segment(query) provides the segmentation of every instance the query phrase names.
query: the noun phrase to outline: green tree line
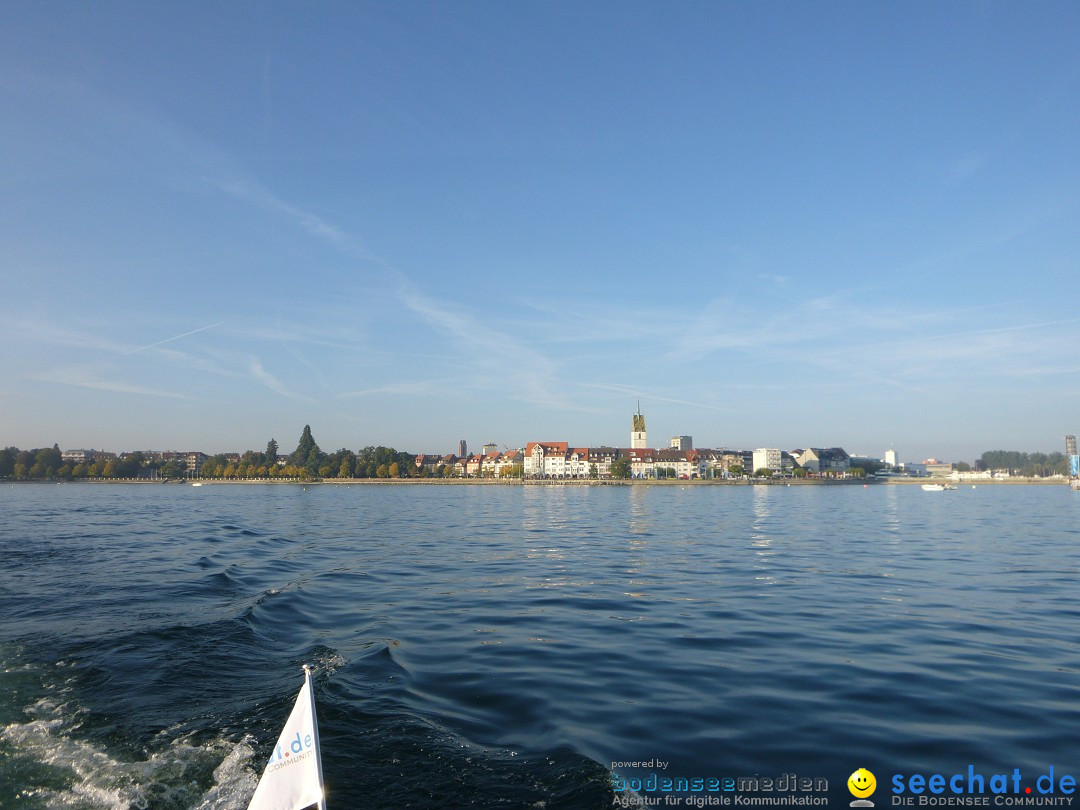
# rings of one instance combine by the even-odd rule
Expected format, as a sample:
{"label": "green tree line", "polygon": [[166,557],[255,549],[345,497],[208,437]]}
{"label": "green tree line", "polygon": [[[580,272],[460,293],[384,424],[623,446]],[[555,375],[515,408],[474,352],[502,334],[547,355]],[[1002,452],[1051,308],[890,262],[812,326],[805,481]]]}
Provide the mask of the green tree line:
{"label": "green tree line", "polygon": [[104,458],[89,462],[72,463],[64,461],[59,447],[55,445],[51,448],[21,450],[16,447],[8,447],[0,450],[0,478],[9,478],[17,480],[70,480],[82,478],[137,478],[146,467],[148,461],[142,452],[131,453],[124,458]]}
{"label": "green tree line", "polygon": [[1058,474],[1068,475],[1068,458],[1061,452],[1046,453],[1036,452],[1029,453],[1017,451],[994,450],[984,452],[976,463],[977,470],[1008,470],[1011,474],[1036,477],[1045,477]]}
{"label": "green tree line", "polygon": [[[223,454],[212,455],[203,464],[198,477],[216,479],[246,479],[261,478],[282,479],[345,478],[399,478],[453,475],[454,471],[441,468],[435,473],[417,469],[414,455],[385,446],[369,446],[355,452],[344,448],[332,453],[322,452],[312,435],[310,426],[305,426],[295,451],[288,455],[284,465],[279,464],[279,444],[271,438],[264,452],[248,450],[238,461]],[[160,460],[139,452],[125,454],[123,458],[102,458],[80,463],[65,462],[58,445],[52,447],[26,450],[11,446],[0,450],[0,478],[20,480],[54,480],[148,478],[180,479],[188,476],[186,461],[182,459]]]}

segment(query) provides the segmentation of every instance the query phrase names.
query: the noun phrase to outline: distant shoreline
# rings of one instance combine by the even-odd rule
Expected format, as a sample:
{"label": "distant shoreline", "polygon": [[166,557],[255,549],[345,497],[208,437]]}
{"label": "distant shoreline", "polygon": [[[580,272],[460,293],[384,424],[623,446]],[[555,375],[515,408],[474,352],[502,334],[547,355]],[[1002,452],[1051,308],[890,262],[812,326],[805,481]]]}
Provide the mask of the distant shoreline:
{"label": "distant shoreline", "polygon": [[130,484],[143,485],[190,486],[196,483],[202,486],[266,485],[407,486],[412,485],[445,486],[658,486],[862,486],[896,485],[905,486],[933,483],[948,483],[959,487],[974,486],[1068,486],[1068,480],[1059,478],[1026,478],[1017,476],[1012,478],[963,480],[957,481],[949,478],[823,479],[809,479],[789,478],[766,480],[746,479],[664,479],[660,480],[650,479],[471,479],[449,478],[349,479],[336,478],[311,480],[289,479],[202,479],[186,480],[112,479],[78,479],[69,481],[5,480],[6,484],[88,484],[111,485]]}
{"label": "distant shoreline", "polygon": [[1065,486],[1069,485],[1068,479],[1058,478],[1028,478],[1017,476],[1011,478],[989,479],[978,479],[958,480],[950,478],[931,478],[885,479],[885,483],[900,485],[912,485],[932,483],[947,483],[956,487],[976,486],[1007,486],[1011,485],[1034,486],[1044,486],[1048,485]]}

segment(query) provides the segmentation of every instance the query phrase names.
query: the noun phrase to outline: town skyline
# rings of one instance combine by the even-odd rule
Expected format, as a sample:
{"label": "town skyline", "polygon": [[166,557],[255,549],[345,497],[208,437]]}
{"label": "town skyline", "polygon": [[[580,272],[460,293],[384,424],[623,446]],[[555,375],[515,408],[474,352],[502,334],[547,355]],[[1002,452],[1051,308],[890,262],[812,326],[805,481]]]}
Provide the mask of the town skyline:
{"label": "town skyline", "polygon": [[[487,440],[474,443],[465,438],[453,442],[453,448],[420,448],[406,444],[400,445],[401,451],[410,455],[454,455],[466,459],[494,447],[499,451],[525,452],[532,444],[563,445],[563,449],[626,449],[636,448],[658,451],[674,448],[716,451],[735,451],[750,452],[762,449],[776,449],[786,456],[791,452],[804,450],[839,449],[854,458],[874,459],[892,466],[930,462],[959,463],[975,463],[982,455],[992,451],[1013,451],[1023,453],[1061,453],[1061,448],[986,447],[977,454],[961,458],[951,458],[938,454],[926,454],[907,457],[894,445],[878,453],[858,449],[848,452],[843,444],[816,442],[786,445],[774,443],[741,444],[725,443],[700,443],[690,434],[665,434],[660,436],[647,430],[648,421],[638,402],[638,410],[630,415],[629,430],[624,442],[579,442],[563,437],[532,438],[518,443]],[[20,446],[16,444],[0,442],[0,447],[24,450],[56,446],[65,454],[72,452],[94,451],[112,456],[136,452],[173,454],[197,453],[207,456],[239,456],[248,452],[259,452],[258,445],[207,449],[193,445],[122,447],[93,446],[89,444],[61,446],[59,442]],[[398,443],[377,441],[348,444],[328,443],[323,447],[324,453],[332,446],[351,453],[354,448],[398,448]],[[266,444],[273,445],[283,458],[291,455],[288,439],[284,444],[271,435]],[[315,432],[306,424],[298,446],[302,446]],[[1070,436],[1062,436],[1062,444],[1066,443]]]}
{"label": "town skyline", "polygon": [[326,447],[390,446],[451,450],[458,439],[522,446],[533,437],[622,446],[627,405],[640,399],[653,430],[715,447],[846,447],[850,452],[970,460],[991,446],[1052,452],[1080,413],[1079,317],[1080,121],[1080,5],[1054,0],[1036,8],[974,2],[894,6],[689,3],[684,6],[443,3],[412,6],[376,3],[267,9],[137,6],[105,0],[94,4],[7,4],[0,11],[0,208],[0,298],[6,305],[0,368],[0,444],[19,446],[256,449],[308,422]]}

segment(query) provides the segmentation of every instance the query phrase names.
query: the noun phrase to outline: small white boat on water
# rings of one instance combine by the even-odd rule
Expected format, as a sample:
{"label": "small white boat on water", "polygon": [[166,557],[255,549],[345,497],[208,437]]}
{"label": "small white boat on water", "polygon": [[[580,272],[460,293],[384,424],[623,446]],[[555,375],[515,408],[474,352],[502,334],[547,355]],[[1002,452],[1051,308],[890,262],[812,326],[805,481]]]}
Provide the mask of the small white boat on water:
{"label": "small white boat on water", "polygon": [[942,491],[956,489],[956,486],[945,484],[922,484],[921,487],[923,491]]}

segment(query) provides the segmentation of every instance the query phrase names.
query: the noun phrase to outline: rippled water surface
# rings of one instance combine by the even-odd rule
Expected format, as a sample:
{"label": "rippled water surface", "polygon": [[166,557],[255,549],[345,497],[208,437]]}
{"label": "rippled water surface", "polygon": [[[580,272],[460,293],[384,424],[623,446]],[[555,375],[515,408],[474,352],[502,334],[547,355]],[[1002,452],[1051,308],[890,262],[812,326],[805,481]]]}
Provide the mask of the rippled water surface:
{"label": "rippled water surface", "polygon": [[[791,773],[828,779],[830,805],[847,806],[847,774],[865,765],[885,784],[892,773],[1021,772],[1080,772],[1080,495],[1062,487],[979,487],[935,494],[904,486],[812,487],[125,486],[5,485],[0,500],[0,808],[243,808],[301,682],[300,663],[313,662],[330,807],[604,807],[612,805],[612,763],[662,759],[670,776],[716,777]],[[645,777],[651,769],[619,766],[620,778]]]}

